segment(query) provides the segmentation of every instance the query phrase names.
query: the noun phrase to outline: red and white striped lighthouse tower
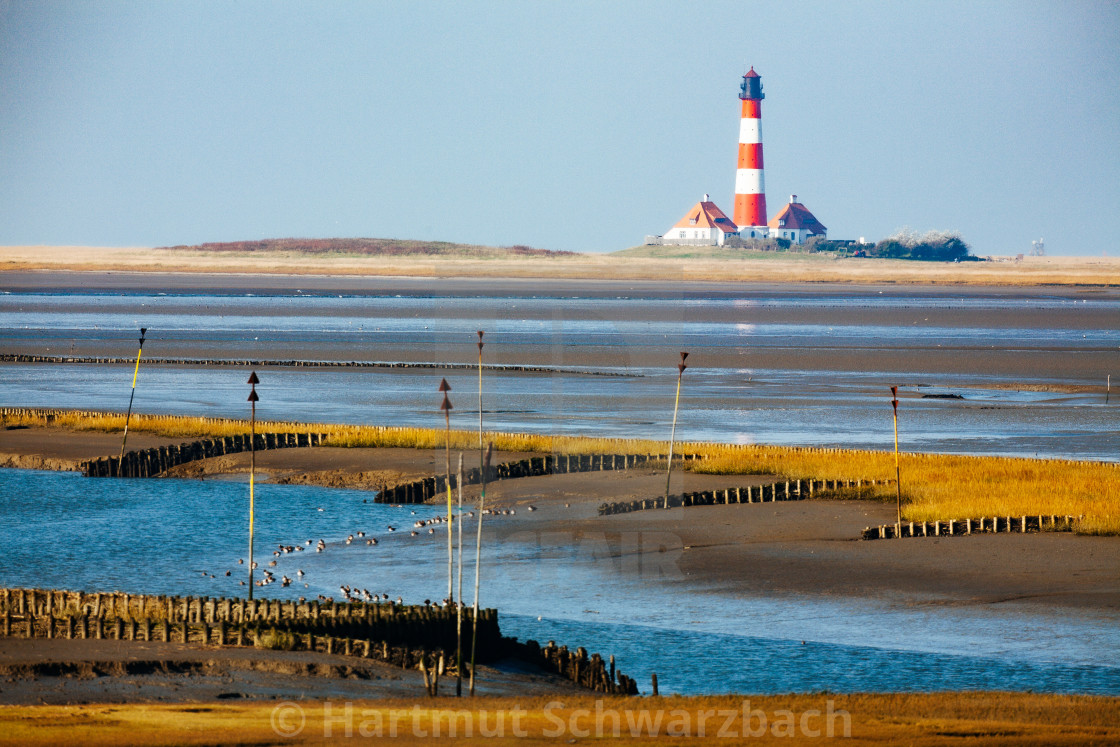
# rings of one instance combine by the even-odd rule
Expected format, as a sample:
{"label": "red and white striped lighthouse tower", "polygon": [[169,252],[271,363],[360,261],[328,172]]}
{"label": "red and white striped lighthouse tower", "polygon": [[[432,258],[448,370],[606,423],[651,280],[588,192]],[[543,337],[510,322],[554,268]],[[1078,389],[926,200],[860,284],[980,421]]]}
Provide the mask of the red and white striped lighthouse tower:
{"label": "red and white striped lighthouse tower", "polygon": [[736,176],[733,221],[740,229],[750,226],[766,227],[767,223],[761,127],[761,101],[764,97],[760,77],[752,68],[743,77],[739,97],[742,103],[737,172]]}

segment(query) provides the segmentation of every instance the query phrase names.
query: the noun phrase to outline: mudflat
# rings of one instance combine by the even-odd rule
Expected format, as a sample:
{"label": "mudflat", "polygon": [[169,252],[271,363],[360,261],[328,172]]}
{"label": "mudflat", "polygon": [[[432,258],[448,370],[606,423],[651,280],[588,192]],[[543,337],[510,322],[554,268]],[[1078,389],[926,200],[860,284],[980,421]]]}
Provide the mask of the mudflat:
{"label": "mudflat", "polygon": [[[68,312],[94,314],[109,310],[104,299],[86,292],[207,294],[207,308],[201,311],[192,299],[160,298],[163,313],[234,315],[245,312],[232,297],[240,295],[409,295],[431,300],[422,307],[424,315],[452,319],[460,312],[455,305],[438,303],[440,297],[478,297],[486,306],[469,311],[483,318],[553,320],[554,309],[533,304],[535,298],[565,299],[564,320],[652,322],[674,329],[704,323],[813,325],[820,327],[899,327],[952,330],[957,328],[1099,330],[1115,327],[1115,307],[1077,301],[1120,300],[1120,282],[1112,286],[956,286],[742,281],[643,280],[609,279],[342,276],[212,273],[25,271],[0,271],[0,288],[15,293],[65,293],[65,300],[19,299],[22,310],[63,303]],[[1091,344],[1059,351],[1037,346],[975,346],[932,337],[926,345],[901,344],[888,340],[856,345],[747,344],[731,347],[695,345],[689,349],[698,367],[815,371],[875,371],[898,375],[917,371],[985,383],[1015,387],[1019,378],[1049,379],[1056,388],[1105,389],[1100,372],[1112,369],[1116,351]],[[361,345],[294,339],[236,344],[195,338],[152,341],[144,354],[162,358],[344,361],[472,364],[476,353],[473,345],[390,344],[372,337]],[[496,365],[619,368],[663,366],[678,355],[676,343],[659,344],[654,337],[640,345],[571,345],[571,339],[546,336],[524,344],[487,346],[487,362]],[[134,340],[128,339],[66,340],[47,351],[43,340],[14,338],[5,342],[4,354],[134,357]],[[333,315],[357,321],[369,311],[364,306],[344,304],[330,310]],[[1063,300],[1061,307],[1016,304],[1012,310],[997,302],[1002,299]],[[662,299],[728,301],[724,303],[675,304],[668,319]],[[629,299],[625,303],[580,305],[579,299]],[[805,305],[767,303],[775,297],[813,300]],[[286,307],[265,305],[253,313],[283,315]],[[919,302],[931,297],[950,300],[930,306]],[[899,301],[878,305],[878,298]]]}

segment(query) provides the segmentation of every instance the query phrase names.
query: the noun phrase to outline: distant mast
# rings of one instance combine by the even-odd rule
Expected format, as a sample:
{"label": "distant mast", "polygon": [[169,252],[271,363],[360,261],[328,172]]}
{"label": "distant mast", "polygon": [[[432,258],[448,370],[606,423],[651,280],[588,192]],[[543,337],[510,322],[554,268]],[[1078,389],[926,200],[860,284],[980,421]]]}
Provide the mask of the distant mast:
{"label": "distant mast", "polygon": [[742,101],[738,159],[735,187],[735,198],[733,221],[740,229],[746,226],[767,226],[761,124],[761,101],[764,97],[760,77],[752,68],[743,77],[739,97]]}

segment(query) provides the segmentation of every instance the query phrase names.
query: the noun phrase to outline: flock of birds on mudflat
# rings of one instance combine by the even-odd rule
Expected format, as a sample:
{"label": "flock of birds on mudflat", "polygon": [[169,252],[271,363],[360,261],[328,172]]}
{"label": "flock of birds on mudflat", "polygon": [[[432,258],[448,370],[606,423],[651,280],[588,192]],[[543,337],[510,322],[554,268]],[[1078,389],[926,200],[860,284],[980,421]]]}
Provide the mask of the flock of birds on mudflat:
{"label": "flock of birds on mudflat", "polygon": [[[313,539],[307,539],[301,544],[290,545],[280,544],[272,552],[273,558],[262,571],[264,577],[253,582],[255,586],[265,587],[277,582],[283,587],[289,587],[298,580],[302,582],[305,575],[304,569],[296,569],[296,580],[284,574],[278,580],[271,568],[277,567],[279,559],[284,555],[302,552],[313,545]],[[399,596],[392,601],[387,593],[372,593],[366,589],[343,584],[338,588],[344,602],[403,604],[403,599]],[[422,535],[420,530],[427,529],[427,535],[435,535],[437,525],[448,524],[449,518],[443,515],[437,515],[431,518],[415,520],[409,536],[414,538]],[[368,547],[380,544],[376,537],[367,537],[366,532],[358,530],[348,535],[343,542],[346,546],[363,540]],[[513,508],[487,508],[482,510],[483,516],[513,516],[517,511]],[[323,553],[329,545],[321,538],[314,544],[316,553]],[[318,594],[320,602],[334,601],[334,597]],[[390,524],[386,526],[387,533],[395,533],[398,528]],[[468,511],[461,515],[467,518],[474,518],[476,511]],[[203,577],[217,578],[215,574],[200,571]],[[442,605],[455,604],[449,599],[443,599]],[[252,564],[253,570],[257,570],[259,565],[255,560]],[[226,570],[224,576],[232,577],[232,570]],[[529,505],[527,511],[537,511],[535,506]],[[433,601],[426,599],[423,604],[430,606]],[[237,564],[244,565],[246,561],[242,557]],[[244,587],[247,582],[242,579],[239,584]],[[309,583],[304,583],[303,588],[309,588]],[[404,506],[397,505],[392,507],[400,509]],[[307,601],[303,596],[298,601]],[[324,508],[316,508],[321,513]]]}

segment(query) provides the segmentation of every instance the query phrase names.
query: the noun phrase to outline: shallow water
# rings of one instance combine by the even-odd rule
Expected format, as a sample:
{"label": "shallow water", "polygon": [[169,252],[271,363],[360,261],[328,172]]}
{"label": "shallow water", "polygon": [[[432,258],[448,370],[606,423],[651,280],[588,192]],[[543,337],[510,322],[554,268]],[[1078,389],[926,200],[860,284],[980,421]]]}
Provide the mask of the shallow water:
{"label": "shallow water", "polygon": [[[651,351],[694,350],[683,391],[678,437],[689,440],[887,449],[893,446],[886,385],[902,386],[901,446],[903,450],[1120,460],[1120,374],[1115,398],[1077,391],[1099,383],[1120,360],[1119,300],[1037,295],[960,295],[925,292],[756,293],[747,298],[572,297],[371,295],[185,295],[142,293],[0,294],[0,350],[56,354],[134,356],[137,326],[149,326],[145,356],[368,359],[374,350],[380,360],[472,360],[475,329],[487,329],[487,356],[496,351],[508,362],[550,366],[552,373],[486,372],[486,419],[492,430],[665,439],[670,426],[676,369],[646,366]],[[435,367],[416,369],[275,369],[262,371],[261,418],[423,426],[440,423],[435,385],[445,374],[456,393],[476,390],[473,372]],[[124,410],[128,402],[131,365],[0,364],[0,405]],[[134,407],[140,412],[243,417],[245,372],[236,367],[142,366]],[[473,395],[454,394],[455,416],[473,424],[477,411]],[[952,373],[956,357],[972,361],[968,372]],[[587,375],[590,356],[609,377]],[[964,399],[932,399],[927,396],[952,393]]]}
{"label": "shallow water", "polygon": [[[1042,615],[1028,607],[948,608],[812,597],[736,597],[685,590],[669,582],[657,592],[610,564],[572,549],[571,553],[527,541],[498,543],[488,549],[483,568],[483,605],[500,608],[504,634],[577,646],[619,657],[619,668],[645,684],[656,671],[664,693],[1002,689],[1120,694],[1120,615],[1072,610]],[[210,595],[242,595],[248,570],[236,560],[247,555],[247,485],[227,480],[93,480],[70,473],[0,470],[0,507],[6,520],[0,528],[0,585]],[[434,535],[409,536],[413,521],[435,515],[434,507],[397,507],[366,502],[370,494],[356,491],[262,484],[257,489],[256,549],[262,568],[278,545],[325,539],[328,549],[281,555],[273,572],[298,579],[289,589],[275,583],[255,591],[261,598],[336,597],[341,583],[414,603],[446,596],[446,526],[436,526]],[[345,536],[360,530],[379,539],[379,545],[345,544]],[[473,587],[469,550],[463,588]],[[472,537],[473,523],[464,522],[465,536]],[[491,522],[524,520],[496,517]]]}

